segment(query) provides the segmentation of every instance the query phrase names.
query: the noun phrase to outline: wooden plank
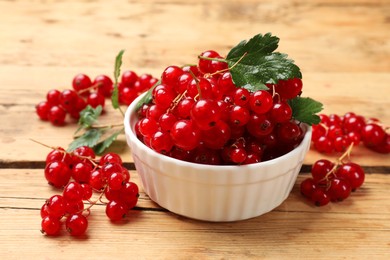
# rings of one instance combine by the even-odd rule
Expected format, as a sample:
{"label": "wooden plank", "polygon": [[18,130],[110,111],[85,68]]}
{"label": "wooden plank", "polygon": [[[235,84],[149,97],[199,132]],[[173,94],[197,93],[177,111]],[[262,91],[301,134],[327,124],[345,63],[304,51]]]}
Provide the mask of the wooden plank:
{"label": "wooden plank", "polygon": [[[304,251],[307,258],[322,257],[337,257],[360,258],[361,255],[384,259],[390,255],[388,240],[390,229],[388,218],[390,208],[382,202],[390,199],[390,194],[387,187],[390,183],[390,176],[381,174],[369,174],[363,187],[344,202],[331,204],[325,207],[318,208],[306,203],[299,193],[298,185],[306,176],[301,174],[289,198],[275,210],[262,216],[244,221],[228,223],[212,223],[192,220],[164,211],[151,211],[142,206],[130,212],[129,216],[121,223],[113,224],[105,217],[104,206],[98,205],[92,209],[87,239],[75,239],[65,234],[55,238],[49,238],[39,234],[39,208],[42,203],[42,197],[54,194],[52,189],[47,186],[38,175],[38,170],[31,172],[27,180],[25,170],[0,170],[0,225],[3,232],[0,232],[0,242],[6,253],[16,259],[21,258],[27,254],[31,257],[39,257],[43,255],[49,258],[60,251],[66,252],[65,258],[82,254],[88,259],[112,257],[128,257],[165,259],[176,254],[180,259],[189,258],[197,259],[202,258],[257,259],[261,257],[299,258]],[[23,250],[16,250],[19,244],[23,244]],[[349,240],[339,239],[346,236]],[[35,243],[30,243],[33,236]],[[26,185],[26,179],[30,184]]]}
{"label": "wooden plank", "polygon": [[[376,71],[385,72],[389,70],[389,41],[384,35],[388,34],[388,15],[390,8],[389,1],[329,1],[212,1],[129,1],[122,0],[113,6],[100,1],[33,2],[17,1],[0,3],[0,10],[7,10],[0,19],[1,42],[0,53],[0,63],[24,66],[101,67],[109,66],[113,62],[113,58],[120,49],[126,48],[132,56],[127,56],[125,62],[132,67],[149,67],[161,69],[168,64],[182,64],[191,63],[200,52],[212,48],[225,53],[235,44],[257,33],[273,32],[281,38],[280,48],[297,61],[305,72],[322,71],[332,72],[347,71],[359,72]],[[29,25],[29,31],[25,30],[25,25]],[[289,28],[299,28],[299,30],[289,30]]]}

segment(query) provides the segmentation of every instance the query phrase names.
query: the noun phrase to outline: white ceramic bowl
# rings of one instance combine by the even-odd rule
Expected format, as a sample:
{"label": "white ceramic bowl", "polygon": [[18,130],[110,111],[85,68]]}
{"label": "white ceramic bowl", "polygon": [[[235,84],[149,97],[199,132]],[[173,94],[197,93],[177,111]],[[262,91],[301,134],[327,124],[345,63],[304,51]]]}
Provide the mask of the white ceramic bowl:
{"label": "white ceramic bowl", "polygon": [[134,132],[134,125],[138,119],[135,108],[140,96],[128,108],[125,115],[124,123],[127,142],[131,149],[136,169],[141,179],[143,187],[147,195],[156,203],[170,211],[180,215],[199,220],[219,222],[226,221],[236,221],[256,217],[268,212],[279,206],[290,194],[310,145],[311,135],[311,127],[303,125],[306,134],[300,145],[292,151],[278,158],[259,163],[240,166],[215,166],[191,163],[175,159],[158,153],[149,148],[139,140]]}

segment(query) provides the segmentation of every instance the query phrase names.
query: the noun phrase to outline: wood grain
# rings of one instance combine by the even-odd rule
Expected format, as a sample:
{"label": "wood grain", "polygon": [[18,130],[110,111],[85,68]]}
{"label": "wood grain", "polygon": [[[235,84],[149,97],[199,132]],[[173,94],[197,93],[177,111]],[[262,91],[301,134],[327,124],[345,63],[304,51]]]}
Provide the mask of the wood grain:
{"label": "wood grain", "polygon": [[[304,254],[308,258],[316,257],[320,255],[330,257],[348,256],[348,258],[359,258],[362,254],[379,259],[384,259],[389,256],[388,241],[390,226],[388,219],[390,208],[388,204],[376,203],[378,201],[388,201],[390,197],[388,190],[390,183],[389,176],[381,174],[368,174],[366,184],[348,200],[322,208],[315,207],[306,202],[299,193],[299,184],[306,176],[300,176],[289,198],[275,210],[260,217],[244,221],[228,223],[213,223],[197,221],[181,217],[160,208],[141,191],[140,204],[120,223],[111,223],[104,215],[104,205],[97,205],[92,208],[88,233],[86,237],[75,239],[64,234],[54,239],[39,235],[39,210],[46,198],[59,192],[46,186],[43,180],[42,170],[0,170],[0,183],[2,183],[2,193],[0,197],[0,225],[3,231],[0,235],[1,245],[16,259],[23,258],[28,251],[29,257],[53,256],[59,251],[64,252],[64,258],[85,254],[86,259],[95,259],[104,256],[114,255],[149,259],[154,258],[168,259],[175,255],[180,259],[225,258],[240,259],[244,258],[255,259],[266,257],[291,258],[299,258]],[[2,194],[11,194],[15,187],[24,187],[11,197]],[[23,251],[17,250],[20,244],[24,244]],[[135,181],[139,182],[136,173],[132,172]],[[111,253],[106,250],[116,250]],[[348,241],[340,238],[347,237]],[[39,250],[35,248],[39,244]]]}
{"label": "wood grain", "polygon": [[[353,111],[367,117],[380,118],[385,124],[390,125],[389,94],[390,70],[390,0],[384,0],[213,0],[189,0],[111,1],[95,0],[31,1],[0,1],[0,148],[0,251],[3,259],[65,259],[81,257],[88,259],[124,258],[129,259],[337,259],[390,259],[390,169],[389,155],[376,154],[361,146],[354,150],[352,159],[365,167],[367,175],[365,185],[345,201],[318,208],[305,201],[299,193],[299,183],[308,176],[310,165],[319,158],[335,159],[311,150],[306,157],[304,167],[288,199],[272,212],[249,220],[230,223],[213,223],[197,221],[174,215],[156,204],[142,191],[138,205],[122,223],[114,224],[106,219],[102,203],[94,206],[87,235],[77,240],[65,234],[55,238],[41,236],[39,209],[45,200],[59,191],[48,186],[43,177],[44,162],[48,149],[29,140],[36,139],[49,145],[67,147],[77,126],[73,121],[62,127],[54,127],[37,119],[33,106],[43,99],[48,90],[71,88],[71,78],[78,73],[85,73],[93,77],[100,74],[112,75],[114,58],[119,50],[125,49],[123,68],[159,76],[167,65],[196,63],[198,54],[205,50],[214,49],[225,55],[233,45],[258,33],[271,32],[281,38],[279,50],[288,54],[302,68],[304,84],[303,95],[312,97],[324,103],[324,113],[343,113]],[[130,170],[134,182],[141,184],[132,162],[131,152],[127,145],[122,135],[110,150],[121,154]],[[108,105],[101,123],[120,122],[122,117]]]}

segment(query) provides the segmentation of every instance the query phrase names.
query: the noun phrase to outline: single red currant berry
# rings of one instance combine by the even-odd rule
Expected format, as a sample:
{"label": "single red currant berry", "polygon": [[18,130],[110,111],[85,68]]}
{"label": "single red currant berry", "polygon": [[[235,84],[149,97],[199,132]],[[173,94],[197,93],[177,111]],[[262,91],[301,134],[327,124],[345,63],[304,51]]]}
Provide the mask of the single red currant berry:
{"label": "single red currant berry", "polygon": [[174,90],[171,86],[160,84],[154,88],[153,93],[152,91],[152,96],[154,104],[160,108],[164,110],[168,109],[171,105],[173,101],[176,97],[176,94]]}
{"label": "single red currant berry", "polygon": [[229,112],[229,122],[237,126],[243,126],[247,124],[250,119],[250,113],[248,109],[244,107],[236,105],[234,106],[233,106]]}
{"label": "single red currant berry", "polygon": [[322,153],[331,153],[333,150],[333,143],[329,138],[325,136],[320,136],[317,141],[314,142],[314,146],[316,150]]}
{"label": "single red currant berry", "polygon": [[62,195],[54,195],[48,199],[46,203],[47,203],[47,210],[50,216],[56,217],[57,218],[61,218],[66,212],[66,203]]}
{"label": "single red currant berry", "polygon": [[298,78],[292,78],[294,79],[284,80],[280,80],[276,87],[276,91],[280,96],[283,99],[292,99],[299,95],[301,93],[302,89],[302,80]]}
{"label": "single red currant berry", "polygon": [[87,184],[88,183],[83,183],[82,185],[81,183],[82,193],[82,199],[85,200],[90,200],[91,196],[92,198],[93,191],[91,185]]}
{"label": "single red currant berry", "polygon": [[247,157],[247,153],[246,153],[245,149],[241,148],[232,148],[230,152],[230,158],[232,162],[236,164],[240,164],[244,162],[245,161]]}
{"label": "single red currant berry", "polygon": [[311,172],[313,179],[317,182],[324,180],[328,175],[333,168],[334,166],[334,164],[330,161],[326,159],[321,159],[319,160],[318,160],[312,165]]}
{"label": "single red currant berry", "polygon": [[180,148],[187,151],[192,150],[198,146],[199,145],[200,137],[200,132],[194,125],[192,121],[188,120],[178,120],[173,126],[170,132],[170,134],[175,145]]}
{"label": "single red currant berry", "polygon": [[275,125],[266,115],[262,115],[252,114],[250,117],[250,119],[246,125],[246,129],[247,129],[249,133],[255,137],[261,138],[270,134],[273,130]]}
{"label": "single red currant berry", "polygon": [[186,96],[194,99],[195,97],[199,96],[203,99],[212,99],[214,94],[213,89],[211,84],[207,79],[203,78],[200,78],[196,80],[194,79],[188,84],[187,89]]}
{"label": "single red currant berry", "polygon": [[78,201],[66,201],[66,205],[65,206],[66,210],[66,214],[75,214],[81,212],[84,208],[84,204],[82,200]]}
{"label": "single red currant berry", "polygon": [[102,166],[110,163],[113,163],[122,164],[122,160],[120,156],[118,154],[111,152],[104,154],[100,159],[98,164]]}
{"label": "single red currant berry", "polygon": [[301,182],[300,187],[301,194],[307,198],[311,198],[314,191],[318,188],[316,183],[313,178],[308,178]]}
{"label": "single red currant berry", "polygon": [[76,92],[72,90],[68,89],[61,91],[60,100],[60,104],[62,108],[69,112],[74,110],[77,104],[78,100],[78,96]]}
{"label": "single red currant berry", "polygon": [[81,183],[89,183],[90,173],[92,172],[93,168],[92,164],[84,162],[77,162],[79,163],[75,164],[71,171],[71,175],[76,182]]}
{"label": "single red currant berry", "polygon": [[67,164],[63,162],[59,161],[55,161],[48,164],[47,164],[44,171],[46,180],[47,180],[49,184],[54,186],[58,188],[65,186],[69,181],[71,176],[71,172]]}
{"label": "single red currant berry", "polygon": [[216,124],[220,119],[220,110],[218,105],[216,101],[209,99],[202,99],[195,102],[195,103],[191,110],[191,116],[193,120],[200,129],[206,130],[216,125]]}
{"label": "single red currant berry", "polygon": [[348,117],[344,116],[343,121],[343,130],[345,133],[356,132],[360,132],[363,127],[364,127],[365,123],[365,121],[363,117],[349,114],[347,116]]}
{"label": "single red currant berry", "polygon": [[50,122],[54,125],[61,126],[59,125],[64,125],[66,116],[66,111],[62,108],[58,106],[54,106],[52,107],[51,107],[48,114],[48,118]]}
{"label": "single red currant berry", "polygon": [[99,92],[93,92],[89,94],[87,100],[87,104],[94,108],[98,107],[99,106],[104,107],[105,103],[105,96]]}
{"label": "single red currant berry", "polygon": [[139,194],[139,189],[137,185],[133,182],[126,182],[122,187],[120,191],[120,195],[121,201],[122,201],[127,205],[128,209],[130,209],[134,208],[138,200]]}
{"label": "single red currant berry", "polygon": [[337,137],[343,136],[343,130],[341,126],[337,125],[331,125],[328,129],[328,135],[327,133],[328,138],[329,138],[334,141]]}
{"label": "single red currant berry", "polygon": [[201,133],[201,140],[206,147],[212,149],[220,149],[227,143],[231,136],[231,130],[229,126],[224,122],[225,121],[219,120],[215,126],[207,130],[202,130]]}
{"label": "single red currant berry", "polygon": [[273,101],[272,96],[268,92],[263,90],[259,90],[251,94],[249,101],[250,106],[253,112],[260,115],[260,114],[264,114],[268,112],[272,107],[273,105]]}
{"label": "single red currant berry", "polygon": [[82,201],[83,197],[83,192],[82,188],[80,184],[76,182],[69,182],[64,188],[63,192],[63,196],[65,200],[71,202],[78,201]]}
{"label": "single red currant berry", "polygon": [[297,124],[293,122],[287,121],[288,122],[281,123],[277,129],[277,135],[280,139],[281,140],[285,142],[291,141],[299,137],[301,133],[300,128]]}
{"label": "single red currant berry", "polygon": [[42,101],[36,105],[36,112],[40,119],[45,121],[49,120],[49,112],[51,108],[51,105],[46,101]]}
{"label": "single red currant berry", "polygon": [[186,99],[182,99],[178,104],[176,108],[178,118],[183,119],[190,119],[190,116],[191,110],[195,102],[193,99],[189,98],[184,98]]}
{"label": "single red currant berry", "polygon": [[86,217],[81,214],[73,214],[68,217],[65,223],[67,231],[73,236],[78,236],[83,235],[86,231],[88,227],[88,221]]}
{"label": "single red currant berry", "polygon": [[56,105],[60,105],[60,99],[61,93],[60,91],[56,89],[49,90],[46,96],[46,99],[48,103],[52,106]]}
{"label": "single red currant berry", "polygon": [[45,202],[42,206],[40,210],[41,219],[42,218],[43,218],[49,215],[48,206],[47,202]]}
{"label": "single red currant berry", "polygon": [[123,172],[114,172],[109,176],[108,181],[108,186],[113,190],[117,190],[121,189],[122,186],[124,182],[124,177],[122,173]]}
{"label": "single red currant berry", "polygon": [[276,123],[280,123],[285,122],[290,120],[292,116],[292,110],[288,103],[284,102],[277,102],[279,103],[274,103],[272,108],[271,111],[271,117]]}
{"label": "single red currant berry", "polygon": [[166,154],[172,149],[174,144],[169,132],[165,132],[157,131],[151,138],[150,143],[150,147],[151,145],[152,149],[159,153]]}
{"label": "single red currant berry", "polygon": [[[204,59],[200,58],[198,64],[199,70],[203,73],[212,73],[216,71],[213,71],[212,60]],[[204,52],[203,52],[199,55],[202,57],[213,58],[217,58],[221,56],[215,51],[213,50],[209,50]]]}
{"label": "single red currant berry", "polygon": [[154,135],[158,130],[159,126],[158,127],[158,123],[156,120],[148,118],[144,118],[140,120],[139,126],[139,130],[143,136],[150,137]]}
{"label": "single red currant berry", "polygon": [[161,76],[161,80],[162,84],[170,85],[170,86],[174,87],[178,81],[179,77],[184,73],[182,69],[180,67],[176,66],[168,66],[163,72]]}
{"label": "single red currant berry", "polygon": [[92,83],[90,78],[87,75],[83,74],[77,74],[73,79],[72,83],[73,89],[77,92],[84,90],[90,87],[91,87]]}
{"label": "single red currant berry", "polygon": [[231,93],[236,90],[236,87],[234,83],[233,82],[232,77],[230,72],[226,72],[222,74],[218,81],[218,85],[221,93],[221,96],[229,95]]}
{"label": "single red currant berry", "polygon": [[354,146],[360,145],[359,144],[361,140],[361,135],[357,132],[349,132],[347,135],[347,137],[350,143],[353,143]]}
{"label": "single red currant berry", "polygon": [[108,218],[112,221],[117,221],[123,219],[126,215],[128,211],[128,207],[127,206],[124,202],[120,201],[118,201],[112,200],[114,201],[110,201],[106,206],[106,214]]}
{"label": "single red currant berry", "polygon": [[97,156],[96,155],[92,148],[87,146],[79,146],[81,147],[77,147],[73,152],[73,154],[77,157],[82,157],[86,158],[93,159]]}
{"label": "single red currant berry", "polygon": [[132,88],[138,79],[138,75],[135,72],[130,70],[127,70],[123,72],[121,78],[121,82],[124,86]]}
{"label": "single red currant berry", "polygon": [[98,75],[94,80],[92,84],[92,85],[97,87],[97,92],[106,97],[110,97],[112,93],[113,89],[113,83],[110,77],[109,77],[105,75]]}
{"label": "single red currant berry", "polygon": [[382,127],[374,123],[371,123],[364,126],[361,132],[361,137],[364,144],[369,147],[371,146],[375,146],[381,144],[384,140],[386,136],[386,133]]}
{"label": "single red currant berry", "polygon": [[161,131],[165,132],[169,132],[174,124],[177,120],[177,118],[173,113],[169,112],[168,112],[161,115],[158,121],[158,123],[160,127]]}
{"label": "single red currant berry", "polygon": [[330,199],[327,193],[325,193],[322,189],[318,188],[314,190],[311,196],[311,201],[317,206],[323,206],[327,205],[330,201]]}
{"label": "single red currant berry", "polygon": [[166,109],[158,106],[154,104],[150,106],[149,106],[146,113],[146,117],[150,119],[152,119],[158,121],[162,114],[165,113]]}
{"label": "single red currant berry", "polygon": [[90,176],[90,180],[89,183],[92,188],[98,191],[102,190],[104,187],[106,183],[106,181],[101,170],[99,169],[95,169],[97,170],[92,171]]}
{"label": "single red currant berry", "polygon": [[317,125],[313,125],[312,128],[312,141],[314,142],[318,141],[318,139],[322,136],[326,136],[327,132],[326,128],[321,124]]}
{"label": "single red currant berry", "polygon": [[364,182],[365,178],[365,174],[364,171],[361,166],[355,163],[349,162],[344,164],[343,164],[339,167],[337,171],[337,175],[338,177],[346,179],[350,183],[351,187],[352,190],[356,190],[357,188],[361,187]]}
{"label": "single red currant berry", "polygon": [[380,153],[386,154],[390,153],[390,135],[388,134],[387,133],[384,139],[380,144],[373,146],[369,146],[367,147],[374,151]]}
{"label": "single red currant berry", "polygon": [[334,125],[341,126],[343,121],[343,120],[339,115],[335,114],[330,114],[328,117],[329,121],[328,126]]}
{"label": "single red currant berry", "polygon": [[345,199],[350,195],[351,191],[351,187],[350,183],[346,180],[338,178],[334,178],[330,180],[330,186],[328,190],[328,193],[331,201],[341,201]]}
{"label": "single red currant berry", "polygon": [[118,93],[119,98],[118,99],[120,104],[130,105],[136,98],[138,94],[138,92],[134,89],[128,87],[124,87],[119,89],[119,95]]}
{"label": "single red currant berry", "polygon": [[347,136],[339,136],[335,138],[333,143],[335,151],[337,152],[341,152],[346,151],[347,147],[348,148],[351,143],[351,142]]}
{"label": "single red currant berry", "polygon": [[241,106],[245,106],[248,104],[250,96],[250,92],[246,89],[242,88],[236,88],[234,92],[233,98],[235,106],[236,105]]}
{"label": "single red currant berry", "polygon": [[41,224],[41,232],[46,235],[53,236],[57,235],[60,233],[61,227],[61,223],[59,219],[55,217],[51,216],[47,216],[43,218]]}

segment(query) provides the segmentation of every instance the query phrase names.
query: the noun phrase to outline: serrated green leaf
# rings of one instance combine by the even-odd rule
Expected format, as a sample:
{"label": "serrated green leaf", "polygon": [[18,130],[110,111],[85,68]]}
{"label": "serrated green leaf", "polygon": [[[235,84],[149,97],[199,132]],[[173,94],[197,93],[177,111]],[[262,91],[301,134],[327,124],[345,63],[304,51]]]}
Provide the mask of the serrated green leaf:
{"label": "serrated green leaf", "polygon": [[103,109],[100,105],[95,108],[94,108],[89,105],[87,107],[80,112],[80,117],[78,122],[79,126],[75,133],[77,133],[82,129],[88,128],[92,126],[95,122],[97,122],[98,117],[101,115]]}
{"label": "serrated green leaf", "polygon": [[114,109],[118,109],[119,108],[119,104],[118,85],[118,79],[120,75],[120,70],[122,63],[122,59],[124,52],[124,50],[121,50],[116,57],[115,61],[114,72],[114,83],[113,92],[111,96],[111,99],[112,105]]}
{"label": "serrated green leaf", "polygon": [[137,110],[142,107],[143,104],[147,104],[151,102],[152,100],[152,92],[153,90],[157,85],[161,84],[161,80],[160,80],[154,84],[145,94],[138,102],[136,105],[136,110]]}
{"label": "serrated green leaf", "polygon": [[98,142],[100,138],[104,132],[104,129],[89,129],[82,135],[77,138],[72,142],[70,143],[68,148],[67,150],[68,152],[72,152],[74,150],[78,147],[83,146],[94,147]]}
{"label": "serrated green leaf", "polygon": [[100,142],[96,144],[93,148],[93,149],[97,155],[101,155],[113,142],[117,139],[118,135],[122,133],[124,129],[122,127],[122,129],[115,132],[107,138]]}
{"label": "serrated green leaf", "polygon": [[270,34],[272,33],[268,33],[263,36],[262,34],[258,34],[253,37],[248,41],[245,40],[241,42],[236,46],[231,49],[227,56],[226,60],[236,61],[241,58],[244,54],[253,55],[263,55],[271,53],[278,48],[279,38]]}
{"label": "serrated green leaf", "polygon": [[307,97],[297,97],[293,99],[288,101],[288,102],[292,109],[292,117],[296,120],[311,125],[320,123],[320,117],[315,113],[319,113],[323,108],[323,104],[311,98]]}
{"label": "serrated green leaf", "polygon": [[286,54],[277,52],[266,55],[245,55],[238,63],[234,60],[227,60],[232,77],[233,82],[238,86],[244,86],[249,90],[269,89],[264,87],[266,83],[272,83],[276,84],[279,80],[286,80],[292,78],[301,78],[302,76],[299,67],[294,64],[293,60],[287,58]]}

